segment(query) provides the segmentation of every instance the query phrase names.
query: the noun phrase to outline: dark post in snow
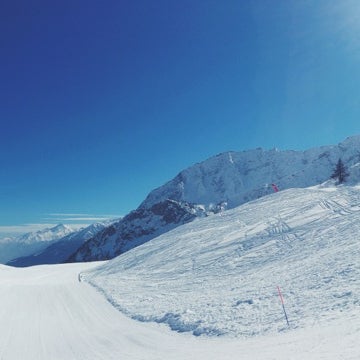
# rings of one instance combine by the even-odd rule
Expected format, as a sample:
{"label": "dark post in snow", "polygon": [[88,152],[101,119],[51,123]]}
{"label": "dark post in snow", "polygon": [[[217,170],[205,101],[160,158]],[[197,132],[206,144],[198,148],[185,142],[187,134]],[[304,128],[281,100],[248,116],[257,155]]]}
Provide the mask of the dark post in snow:
{"label": "dark post in snow", "polygon": [[285,309],[283,297],[279,286],[277,286],[278,291],[279,295],[282,305],[284,313],[287,323],[288,327],[289,325],[290,327],[287,314]]}

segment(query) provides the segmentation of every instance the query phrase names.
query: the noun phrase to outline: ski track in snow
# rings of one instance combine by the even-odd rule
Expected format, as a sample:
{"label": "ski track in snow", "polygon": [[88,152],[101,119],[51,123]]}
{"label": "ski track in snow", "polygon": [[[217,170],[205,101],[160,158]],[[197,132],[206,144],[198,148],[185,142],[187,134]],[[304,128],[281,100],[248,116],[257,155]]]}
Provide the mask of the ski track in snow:
{"label": "ski track in snow", "polygon": [[296,329],[268,335],[249,338],[232,339],[225,337],[216,338],[200,337],[172,332],[165,325],[142,323],[128,318],[114,308],[95,290],[86,283],[78,282],[78,273],[98,265],[94,264],[75,264],[39,266],[22,269],[0,266],[0,359],[5,360],[70,360],[109,360],[113,359],[138,360],[172,360],[197,359],[201,360],[254,359],[264,360],[343,359],[352,360],[359,359],[360,353],[359,341],[360,327],[357,312],[347,318],[325,323],[322,327],[318,322],[305,329]]}
{"label": "ski track in snow", "polygon": [[196,220],[159,237],[140,247],[135,249],[84,275],[87,280],[104,294],[113,305],[132,318],[147,322],[166,323],[171,329],[181,332],[190,332],[196,335],[225,335],[233,337],[247,337],[274,333],[285,330],[286,326],[277,293],[277,284],[283,289],[287,310],[292,328],[304,328],[338,318],[340,312],[347,316],[360,306],[360,209],[360,189],[356,187],[323,188],[315,187],[306,189],[293,189],[277,193],[209,218]]}

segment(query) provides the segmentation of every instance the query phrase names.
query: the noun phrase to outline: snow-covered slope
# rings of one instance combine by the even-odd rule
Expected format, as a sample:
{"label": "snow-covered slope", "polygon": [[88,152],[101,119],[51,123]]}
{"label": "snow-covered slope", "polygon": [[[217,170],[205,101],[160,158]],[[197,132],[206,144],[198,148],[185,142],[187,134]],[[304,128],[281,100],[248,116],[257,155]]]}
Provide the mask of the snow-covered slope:
{"label": "snow-covered slope", "polygon": [[93,224],[76,232],[73,232],[66,236],[61,238],[55,242],[51,242],[51,244],[44,249],[31,254],[30,255],[17,258],[10,261],[6,264],[13,266],[20,267],[44,264],[51,264],[62,263],[66,261],[72,253],[73,253],[84,243],[106,227],[111,225],[115,221],[109,221],[105,222],[101,222]]}
{"label": "snow-covered slope", "polygon": [[[282,151],[274,150],[266,151],[261,149],[239,152],[229,152],[221,154],[189,168],[178,174],[174,179],[150,193],[138,209],[110,228],[105,230],[85,244],[71,257],[70,261],[82,261],[99,260],[112,258],[156,236],[184,223],[184,221],[171,222],[171,226],[155,223],[152,213],[154,207],[163,208],[163,212],[155,215],[166,217],[167,207],[162,204],[170,199],[178,204],[180,217],[185,206],[204,210],[191,212],[195,215],[185,221],[189,221],[196,218],[198,213],[202,216],[208,212],[216,211],[226,204],[227,208],[232,208],[244,203],[269,194],[273,192],[271,184],[276,183],[280,190],[295,187],[302,188],[319,184],[329,179],[333,172],[338,159],[342,158],[350,174],[347,182],[351,185],[360,181],[360,136],[356,136],[347,139],[338,145],[315,148],[304,152],[300,151]],[[136,231],[132,230],[132,236],[128,236],[129,229],[134,229],[136,226]]]}
{"label": "snow-covered slope", "polygon": [[74,232],[74,230],[67,226],[60,223],[59,225],[49,228],[35,232],[25,234],[20,237],[0,240],[0,263],[6,263],[13,259],[21,256],[25,256],[41,251],[48,246],[53,242],[58,240]]}
{"label": "snow-covered slope", "polygon": [[193,360],[232,360],[236,359],[287,360],[358,360],[360,356],[360,321],[357,310],[350,322],[347,312],[340,314],[339,319],[329,322],[316,323],[311,328],[301,329],[248,338],[232,339],[225,337],[195,337],[189,334],[179,334],[160,324],[150,323],[141,323],[128,318],[114,308],[94,289],[83,282],[78,282],[78,273],[97,265],[96,263],[35,266],[21,269],[0,265],[0,357],[5,360],[85,360],[93,359],[100,360]]}
{"label": "snow-covered slope", "polygon": [[287,329],[277,291],[277,285],[282,288],[291,328],[309,329],[314,326],[328,326],[329,322],[340,318],[350,324],[354,321],[360,309],[360,186],[319,187],[286,190],[243,205],[235,209],[194,221],[171,231],[128,252],[89,272],[82,274],[83,278],[105,294],[109,301],[126,314],[135,319],[168,324],[173,330],[188,331],[194,334],[248,336],[276,332]]}

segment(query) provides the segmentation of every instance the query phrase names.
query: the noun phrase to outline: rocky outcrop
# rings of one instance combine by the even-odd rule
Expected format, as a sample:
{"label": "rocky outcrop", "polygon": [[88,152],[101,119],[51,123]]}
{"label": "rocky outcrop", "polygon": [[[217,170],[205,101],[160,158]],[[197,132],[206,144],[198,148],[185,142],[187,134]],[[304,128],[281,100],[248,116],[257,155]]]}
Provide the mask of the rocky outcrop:
{"label": "rocky outcrop", "polygon": [[153,205],[149,208],[139,208],[131,212],[119,221],[104,229],[80,247],[68,260],[70,262],[101,260],[110,259],[143,243],[182,224],[192,221],[201,214],[206,217],[206,213],[197,207],[187,203],[181,203],[168,199]]}

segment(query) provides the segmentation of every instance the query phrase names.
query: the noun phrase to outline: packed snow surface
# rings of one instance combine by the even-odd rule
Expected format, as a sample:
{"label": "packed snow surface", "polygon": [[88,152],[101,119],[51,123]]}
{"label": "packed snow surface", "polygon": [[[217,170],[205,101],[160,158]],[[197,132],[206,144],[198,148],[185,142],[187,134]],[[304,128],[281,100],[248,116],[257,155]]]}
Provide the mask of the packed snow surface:
{"label": "packed snow surface", "polygon": [[16,268],[0,265],[0,359],[9,360],[134,360],[182,360],[186,359],[209,360],[257,359],[266,360],[281,360],[339,360],[358,360],[360,356],[359,336],[360,332],[360,321],[357,313],[349,314],[332,321],[317,322],[305,329],[299,329],[256,337],[239,339],[199,337],[173,332],[161,324],[141,323],[128,318],[114,308],[97,292],[87,284],[78,281],[78,273],[98,264],[82,264],[47,265],[24,268]]}
{"label": "packed snow surface", "polygon": [[[349,325],[359,317],[360,301],[360,187],[323,187],[292,189],[274,194],[219,214],[184,225],[124,254],[95,269],[83,274],[84,278],[104,294],[108,300],[124,313],[135,319],[147,322],[165,323],[173,330],[200,335],[240,337],[264,336],[288,330],[277,291],[277,285],[282,289],[291,329],[305,329],[328,326],[330,322],[345,318]],[[360,335],[358,326],[356,333]]]}

